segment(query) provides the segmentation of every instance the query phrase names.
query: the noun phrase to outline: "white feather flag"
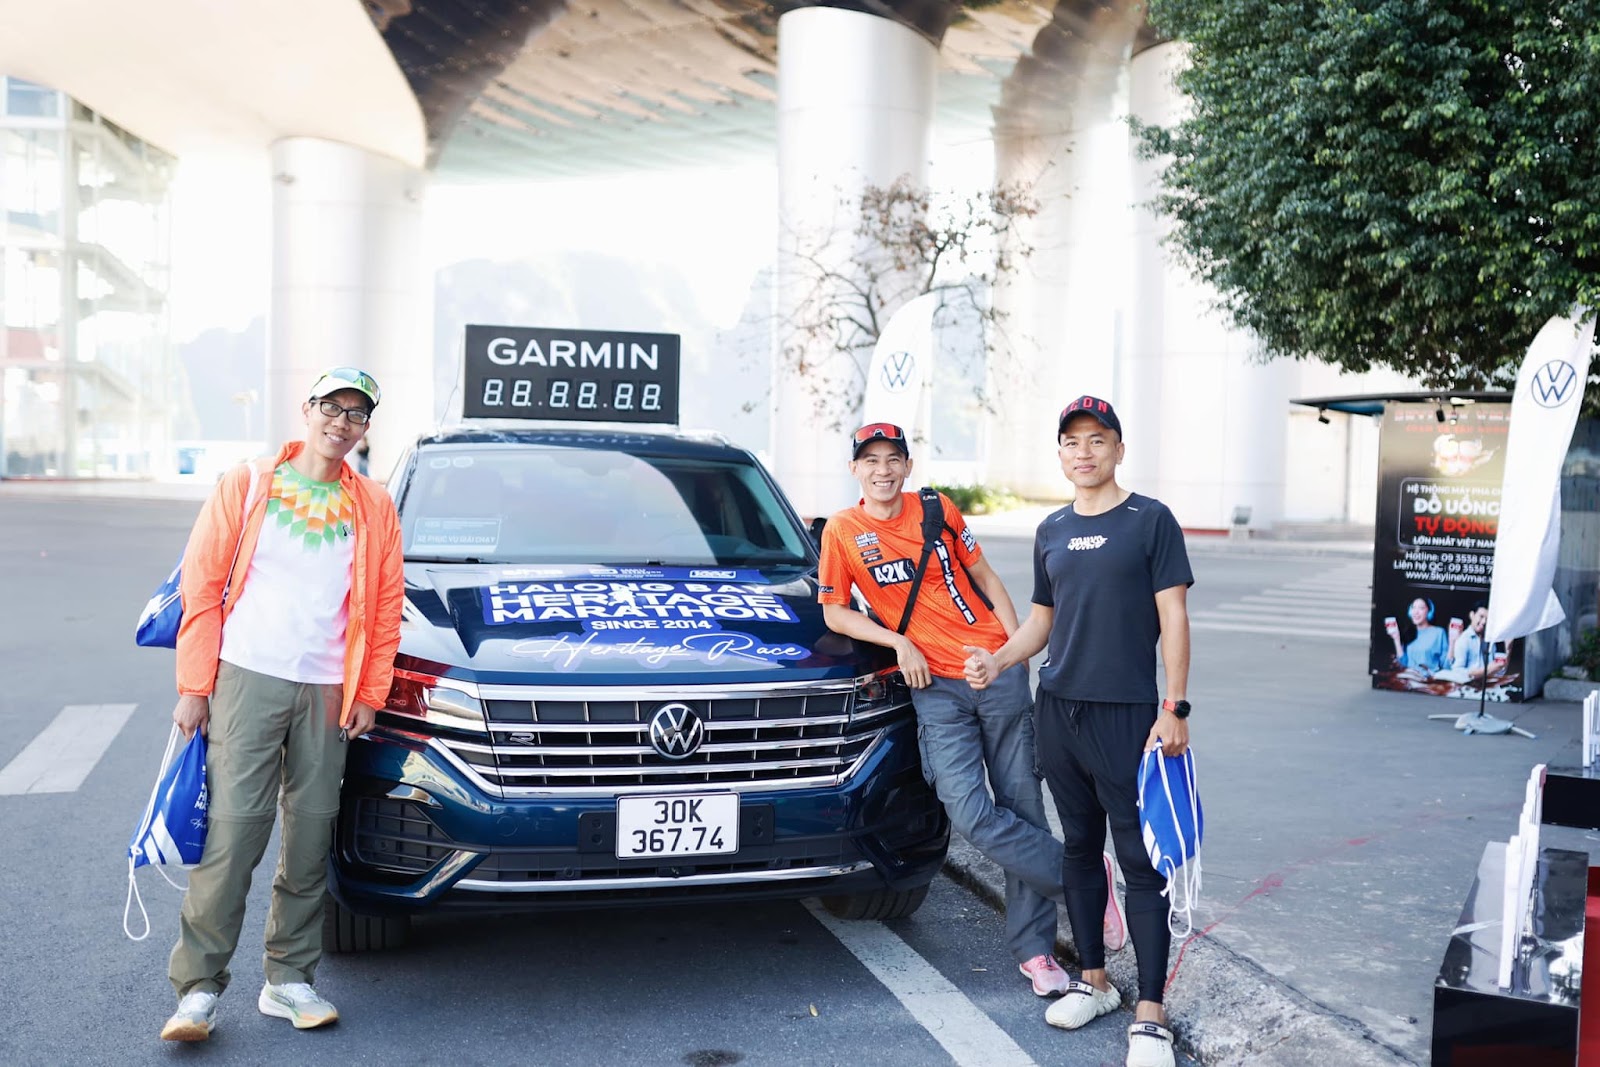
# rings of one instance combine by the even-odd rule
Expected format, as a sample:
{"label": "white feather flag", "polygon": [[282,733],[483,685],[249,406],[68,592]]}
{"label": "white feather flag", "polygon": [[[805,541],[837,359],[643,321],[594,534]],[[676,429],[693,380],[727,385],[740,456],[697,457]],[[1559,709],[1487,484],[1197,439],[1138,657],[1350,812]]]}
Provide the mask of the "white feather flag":
{"label": "white feather flag", "polygon": [[1561,471],[1580,410],[1587,380],[1595,326],[1593,318],[1581,327],[1572,319],[1552,318],[1538,333],[1519,368],[1512,405],[1500,501],[1500,516],[1495,545],[1486,637],[1491,643],[1523,636],[1564,621],[1565,615],[1553,590],[1559,548]]}

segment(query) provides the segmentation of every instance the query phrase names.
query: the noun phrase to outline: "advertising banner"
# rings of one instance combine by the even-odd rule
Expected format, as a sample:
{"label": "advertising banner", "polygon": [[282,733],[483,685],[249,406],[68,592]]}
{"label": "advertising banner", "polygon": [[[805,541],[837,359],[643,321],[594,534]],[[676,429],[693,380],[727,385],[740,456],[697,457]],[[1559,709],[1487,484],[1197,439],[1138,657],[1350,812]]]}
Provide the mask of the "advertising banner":
{"label": "advertising banner", "polygon": [[1524,642],[1486,643],[1484,636],[1495,543],[1500,520],[1502,479],[1510,420],[1509,403],[1479,403],[1441,408],[1433,404],[1390,402],[1382,415],[1369,667],[1374,687],[1477,700],[1522,701]]}
{"label": "advertising banner", "polygon": [[1561,496],[1562,473],[1582,404],[1596,322],[1592,318],[1581,327],[1569,320],[1554,317],[1539,332],[1520,366],[1512,403],[1513,429],[1506,446],[1503,524],[1498,538],[1488,634],[1493,638],[1510,638],[1530,634],[1565,621],[1566,615],[1552,587],[1558,564],[1562,509]]}
{"label": "advertising banner", "polygon": [[864,421],[887,421],[905,428],[912,440],[931,452],[928,434],[931,427],[930,408],[934,343],[933,320],[943,296],[936,292],[921,295],[899,308],[888,321],[876,345],[869,365],[863,408]]}

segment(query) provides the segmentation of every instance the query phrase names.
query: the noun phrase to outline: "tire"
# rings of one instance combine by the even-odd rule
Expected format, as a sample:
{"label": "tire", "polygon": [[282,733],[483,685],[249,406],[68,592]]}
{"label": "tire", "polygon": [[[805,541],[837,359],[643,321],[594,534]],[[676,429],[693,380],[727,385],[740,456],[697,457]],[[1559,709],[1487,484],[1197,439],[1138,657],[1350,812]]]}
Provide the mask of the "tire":
{"label": "tire", "polygon": [[405,915],[384,917],[363,915],[350,911],[329,894],[325,908],[323,932],[323,948],[328,953],[351,953],[389,950],[404,947],[410,936],[410,917]]}
{"label": "tire", "polygon": [[883,890],[845,896],[822,897],[822,902],[825,908],[837,918],[849,920],[884,920],[904,918],[914,913],[924,902],[929,892],[927,885],[902,892]]}

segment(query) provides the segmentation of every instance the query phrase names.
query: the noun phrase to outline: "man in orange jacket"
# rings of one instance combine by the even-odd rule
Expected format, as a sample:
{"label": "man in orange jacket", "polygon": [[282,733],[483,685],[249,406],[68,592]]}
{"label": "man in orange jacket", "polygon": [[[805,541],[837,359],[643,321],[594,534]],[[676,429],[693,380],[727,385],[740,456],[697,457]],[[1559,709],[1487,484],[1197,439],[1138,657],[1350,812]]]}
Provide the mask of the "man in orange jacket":
{"label": "man in orange jacket", "polygon": [[180,1004],[160,1034],[166,1040],[201,1041],[211,1033],[240,933],[251,875],[265,852],[281,797],[284,828],[265,935],[265,983],[258,998],[258,1010],[306,1029],[337,1021],[337,1010],[311,987],[320,957],[327,861],[349,737],[370,729],[390,687],[404,597],[402,540],[394,504],[380,484],[354,471],[345,459],[364,437],[381,392],[370,374],[340,366],[319,377],[302,406],[306,439],[226,474],[200,513],[184,555],[181,584],[183,615],[177,643],[178,702],[172,716],[187,737],[197,729],[207,734],[208,835],[202,861],[192,872],[168,972]]}

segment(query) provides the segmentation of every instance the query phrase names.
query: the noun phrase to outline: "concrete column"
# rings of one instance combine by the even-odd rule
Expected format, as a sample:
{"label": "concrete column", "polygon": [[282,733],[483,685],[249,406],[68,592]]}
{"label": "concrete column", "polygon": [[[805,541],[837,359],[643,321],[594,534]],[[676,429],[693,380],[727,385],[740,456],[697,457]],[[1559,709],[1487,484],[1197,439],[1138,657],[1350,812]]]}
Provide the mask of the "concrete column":
{"label": "concrete column", "polygon": [[[1025,185],[1036,199],[1040,213],[1017,226],[1018,244],[1033,249],[1016,273],[995,286],[995,307],[1004,317],[990,336],[988,384],[994,410],[985,425],[985,481],[1034,498],[1062,500],[1070,492],[1053,445],[1058,412],[1075,396],[1088,393],[1105,397],[1122,410],[1125,393],[1119,370],[1126,345],[1128,175],[1123,164],[1128,152],[1126,58],[1129,43],[1142,20],[1142,11],[1115,2],[1095,6],[1092,15],[1078,20],[1057,10],[1056,24],[1040,34],[1032,57],[1019,62],[1004,86],[1002,104],[995,110],[996,181]],[[1144,429],[1122,415],[1130,436],[1141,438]]]}
{"label": "concrete column", "polygon": [[1091,391],[1090,382],[1080,378],[1070,386],[1070,327],[1063,297],[1070,283],[1067,261],[1073,222],[1068,204],[1077,169],[1070,164],[1071,137],[1061,133],[1041,134],[997,128],[995,134],[996,184],[1023,182],[1039,205],[1039,215],[1016,222],[1016,244],[1034,249],[1016,274],[999,279],[994,289],[994,306],[1001,319],[989,333],[986,381],[991,409],[983,424],[982,452],[984,483],[1037,499],[1062,499],[1068,487],[1054,453],[1052,417],[1069,401],[1063,396],[1076,385],[1079,392]]}
{"label": "concrete column", "polygon": [[854,500],[845,435],[860,420],[864,375],[871,351],[842,354],[823,342],[802,342],[791,325],[802,317],[817,270],[800,263],[800,254],[813,254],[830,268],[847,271],[878,250],[860,247],[850,203],[865,185],[887,185],[903,176],[926,183],[938,51],[926,38],[892,21],[863,13],[830,8],[806,8],[788,12],[779,19],[778,121],[780,226],[778,306],[775,321],[771,457],[775,475],[803,515],[826,514]]}
{"label": "concrete column", "polygon": [[[1164,161],[1141,159],[1135,143],[1129,151],[1130,251],[1127,343],[1120,369],[1121,385],[1118,401],[1124,425],[1137,427],[1120,477],[1124,484],[1159,498],[1164,488],[1161,477],[1163,400],[1167,330],[1166,276],[1170,268],[1161,246],[1170,229],[1169,221],[1150,209],[1148,202],[1159,189],[1159,174]],[[1130,59],[1129,108],[1132,119],[1164,125],[1177,119],[1182,101],[1170,83],[1183,52],[1170,46],[1158,46],[1135,55]]]}
{"label": "concrete column", "polygon": [[[1134,161],[1136,217],[1134,232],[1130,346],[1126,358],[1124,424],[1143,426],[1156,450],[1153,463],[1138,451],[1147,445],[1130,434],[1127,484],[1163,499],[1186,528],[1227,528],[1235,507],[1250,507],[1250,527],[1267,527],[1280,520],[1283,513],[1288,401],[1294,379],[1293,368],[1281,361],[1263,364],[1258,342],[1214,310],[1216,294],[1176,264],[1162,245],[1168,223],[1143,206],[1158,194],[1158,166]],[[1170,125],[1187,107],[1172,79],[1185,60],[1183,45],[1166,42],[1139,53],[1130,64],[1132,114],[1143,121]]]}
{"label": "concrete column", "polygon": [[[986,425],[985,481],[1037,499],[1064,499],[1068,489],[1053,444],[1059,411],[1075,396],[1090,392],[1122,406],[1116,365],[1123,347],[1126,247],[1118,238],[1126,228],[1118,224],[1126,205],[1126,180],[1110,162],[1125,156],[1127,133],[1121,122],[1099,121],[1084,129],[1066,133],[1019,136],[996,132],[997,181],[1028,183],[1041,208],[1038,215],[1017,225],[1019,241],[1034,249],[1017,273],[996,285],[996,306],[1005,316],[990,334],[989,386],[994,410]],[[1104,118],[1109,99],[1096,107]]]}
{"label": "concrete column", "polygon": [[384,393],[370,432],[370,474],[386,478],[407,442],[433,424],[431,333],[432,286],[424,270],[421,251],[424,172],[389,158],[343,144],[311,138],[287,138],[272,145],[273,207],[272,289],[267,344],[265,431],[269,448],[305,434],[300,405],[318,374],[331,366],[354,365],[374,375]]}

